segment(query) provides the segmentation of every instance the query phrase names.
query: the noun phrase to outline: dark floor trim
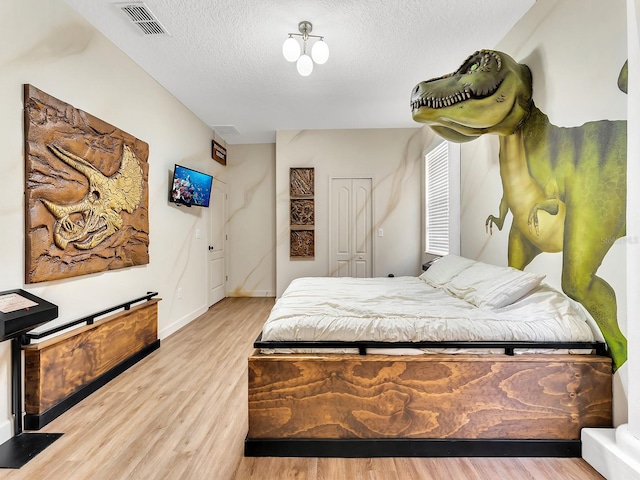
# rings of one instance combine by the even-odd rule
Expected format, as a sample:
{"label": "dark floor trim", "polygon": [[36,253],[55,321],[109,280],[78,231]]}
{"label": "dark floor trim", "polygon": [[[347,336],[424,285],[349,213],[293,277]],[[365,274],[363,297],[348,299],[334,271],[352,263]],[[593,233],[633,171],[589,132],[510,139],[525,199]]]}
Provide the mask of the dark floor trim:
{"label": "dark floor trim", "polygon": [[519,440],[485,439],[478,440],[464,439],[293,439],[252,439],[246,438],[244,455],[248,457],[327,457],[350,458],[387,457],[581,457],[581,440]]}
{"label": "dark floor trim", "polygon": [[26,414],[24,417],[24,430],[39,430],[66,411],[81,401],[119,375],[140,361],[160,347],[160,340],[158,339],[124,361],[90,382],[84,385],[59,403],[40,414]]}
{"label": "dark floor trim", "polygon": [[61,433],[21,433],[11,438],[0,446],[0,469],[19,469],[40,453],[64,434]]}

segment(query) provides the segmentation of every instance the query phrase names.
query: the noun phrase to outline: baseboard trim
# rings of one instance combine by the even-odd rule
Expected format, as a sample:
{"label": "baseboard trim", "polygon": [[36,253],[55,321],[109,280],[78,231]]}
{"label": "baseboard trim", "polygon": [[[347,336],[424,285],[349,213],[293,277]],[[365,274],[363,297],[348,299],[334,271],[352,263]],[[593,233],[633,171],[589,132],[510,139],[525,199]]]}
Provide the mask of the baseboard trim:
{"label": "baseboard trim", "polygon": [[10,439],[13,435],[13,421],[8,419],[0,423],[0,444]]}
{"label": "baseboard trim", "polygon": [[640,441],[631,435],[628,431],[628,424],[623,424],[614,429],[604,428],[588,428],[582,429],[581,436],[583,444],[582,457],[588,463],[604,477],[610,480],[640,480],[640,462],[636,454],[640,446]]}
{"label": "baseboard trim", "polygon": [[241,298],[246,297],[275,297],[275,290],[250,290],[252,291],[246,290],[237,291],[233,291],[227,292],[227,297]]}
{"label": "baseboard trim", "polygon": [[581,440],[566,440],[474,439],[302,439],[254,439],[246,438],[244,455],[248,457],[325,457],[348,458],[393,457],[581,457]]}
{"label": "baseboard trim", "polygon": [[160,339],[164,339],[176,332],[188,324],[202,315],[207,312],[208,308],[207,306],[203,306],[184,316],[180,319],[176,321],[159,331],[158,335]]}
{"label": "baseboard trim", "polygon": [[24,430],[39,430],[56,418],[122,373],[140,361],[160,347],[160,340],[158,339],[124,361],[120,363],[103,374],[86,384],[57,404],[40,414],[26,414],[24,417]]}

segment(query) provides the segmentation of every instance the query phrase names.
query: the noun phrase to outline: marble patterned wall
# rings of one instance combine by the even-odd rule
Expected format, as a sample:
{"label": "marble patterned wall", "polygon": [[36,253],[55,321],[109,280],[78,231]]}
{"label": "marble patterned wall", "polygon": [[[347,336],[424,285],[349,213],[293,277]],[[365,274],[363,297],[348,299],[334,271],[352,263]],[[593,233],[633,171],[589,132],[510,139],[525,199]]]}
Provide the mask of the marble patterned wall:
{"label": "marble patterned wall", "polygon": [[[308,130],[276,132],[276,230],[277,234],[276,257],[277,295],[281,294],[292,279],[304,276],[331,276],[329,261],[329,210],[330,206],[329,187],[331,178],[372,178],[373,222],[371,230],[374,245],[373,276],[400,275],[416,275],[420,273],[421,257],[421,163],[422,153],[427,142],[433,136],[418,126],[414,129]],[[292,260],[290,256],[291,235],[290,168],[313,168],[315,172],[314,207],[315,246],[313,260],[303,262]],[[381,228],[384,235],[377,236]]]}
{"label": "marble patterned wall", "polygon": [[228,255],[229,259],[227,271],[228,275],[227,287],[229,296],[275,296],[275,246],[276,242],[275,225],[275,206],[276,202],[275,183],[275,144],[228,145],[228,162],[226,168],[229,180],[228,219],[229,236],[232,240],[229,244]]}

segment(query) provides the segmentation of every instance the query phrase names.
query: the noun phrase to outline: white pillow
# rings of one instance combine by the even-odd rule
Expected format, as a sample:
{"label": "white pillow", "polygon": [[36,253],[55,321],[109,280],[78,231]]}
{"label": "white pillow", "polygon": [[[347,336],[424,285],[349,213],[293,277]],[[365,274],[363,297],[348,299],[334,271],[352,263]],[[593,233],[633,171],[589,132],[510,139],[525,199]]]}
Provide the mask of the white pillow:
{"label": "white pillow", "polygon": [[480,308],[500,308],[511,304],[520,299],[540,284],[545,276],[522,271],[511,267],[503,267],[480,262],[476,262],[462,271],[450,280],[445,289],[455,296],[464,300]]}
{"label": "white pillow", "polygon": [[418,277],[431,285],[437,287],[442,286],[450,281],[455,276],[476,262],[473,260],[453,254],[448,254],[433,263],[429,269]]}

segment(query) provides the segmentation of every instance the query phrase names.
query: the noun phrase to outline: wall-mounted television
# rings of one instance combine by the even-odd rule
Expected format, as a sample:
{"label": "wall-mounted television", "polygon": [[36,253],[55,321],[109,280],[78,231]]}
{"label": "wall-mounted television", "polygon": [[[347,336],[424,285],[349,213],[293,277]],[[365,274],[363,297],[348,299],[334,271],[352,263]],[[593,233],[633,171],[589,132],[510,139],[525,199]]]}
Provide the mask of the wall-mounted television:
{"label": "wall-mounted television", "polygon": [[179,205],[208,207],[210,198],[213,176],[176,164],[174,168],[172,183],[170,188],[169,201]]}

